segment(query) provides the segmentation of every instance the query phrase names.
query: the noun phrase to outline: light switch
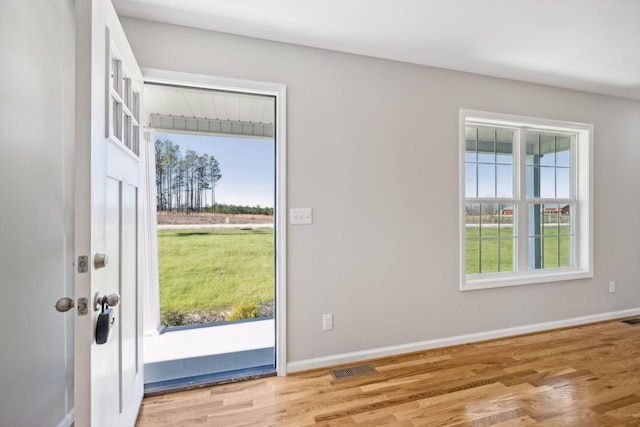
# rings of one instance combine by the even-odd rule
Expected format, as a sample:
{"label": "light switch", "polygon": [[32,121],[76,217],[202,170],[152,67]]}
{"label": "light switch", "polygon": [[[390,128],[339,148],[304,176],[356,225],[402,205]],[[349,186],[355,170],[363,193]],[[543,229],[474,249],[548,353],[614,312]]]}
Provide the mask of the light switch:
{"label": "light switch", "polygon": [[294,209],[290,209],[290,224],[312,224],[312,208],[296,208]]}

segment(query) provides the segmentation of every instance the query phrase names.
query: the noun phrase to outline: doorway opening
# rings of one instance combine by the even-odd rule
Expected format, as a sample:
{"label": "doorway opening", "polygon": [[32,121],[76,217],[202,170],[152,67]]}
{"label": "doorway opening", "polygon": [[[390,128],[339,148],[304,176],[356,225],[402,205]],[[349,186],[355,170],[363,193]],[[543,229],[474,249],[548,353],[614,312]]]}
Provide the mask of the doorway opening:
{"label": "doorway opening", "polygon": [[149,395],[163,392],[267,375],[284,374],[284,366],[278,366],[282,312],[278,317],[278,289],[284,286],[280,269],[284,261],[275,256],[284,244],[279,218],[284,209],[280,204],[284,180],[283,151],[276,135],[276,113],[279,109],[278,94],[260,93],[251,90],[223,89],[200,84],[196,86],[151,79],[145,83],[144,110],[151,131],[146,134],[147,146],[155,151],[153,170],[156,192],[154,202],[157,233],[153,238],[157,251],[158,278],[157,287],[149,292],[145,316],[145,394]]}

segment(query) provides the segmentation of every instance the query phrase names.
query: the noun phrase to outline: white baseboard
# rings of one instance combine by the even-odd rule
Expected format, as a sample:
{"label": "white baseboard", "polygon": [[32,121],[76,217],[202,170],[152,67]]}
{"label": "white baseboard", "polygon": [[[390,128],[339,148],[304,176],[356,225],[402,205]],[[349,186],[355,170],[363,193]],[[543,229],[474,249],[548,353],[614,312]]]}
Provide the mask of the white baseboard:
{"label": "white baseboard", "polygon": [[74,411],[73,407],[56,427],[70,427],[73,422],[75,417]]}
{"label": "white baseboard", "polygon": [[291,373],[378,358],[431,349],[482,341],[548,330],[585,324],[632,316],[640,314],[640,308],[634,308],[620,311],[604,313],[567,319],[562,320],[529,325],[462,335],[394,346],[334,355],[292,362],[287,364],[287,372]]}

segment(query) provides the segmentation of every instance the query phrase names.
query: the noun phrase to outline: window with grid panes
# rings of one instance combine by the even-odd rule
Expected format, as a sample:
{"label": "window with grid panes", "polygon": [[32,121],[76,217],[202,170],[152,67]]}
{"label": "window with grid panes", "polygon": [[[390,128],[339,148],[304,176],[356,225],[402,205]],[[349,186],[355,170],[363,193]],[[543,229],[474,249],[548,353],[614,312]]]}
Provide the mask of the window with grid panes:
{"label": "window with grid panes", "polygon": [[591,276],[591,207],[590,203],[591,171],[590,153],[591,125],[462,110],[461,117],[461,290],[564,280]]}

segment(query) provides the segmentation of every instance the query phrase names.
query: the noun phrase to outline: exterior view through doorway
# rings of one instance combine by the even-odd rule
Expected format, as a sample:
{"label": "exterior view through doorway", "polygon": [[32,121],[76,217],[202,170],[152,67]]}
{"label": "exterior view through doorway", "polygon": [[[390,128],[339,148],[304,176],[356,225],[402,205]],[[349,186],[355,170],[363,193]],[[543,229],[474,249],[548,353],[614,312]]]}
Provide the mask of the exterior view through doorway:
{"label": "exterior view through doorway", "polygon": [[279,161],[283,155],[276,136],[276,113],[279,109],[279,96],[249,89],[232,90],[151,78],[145,85],[144,114],[150,130],[146,134],[146,144],[156,156],[149,156],[148,178],[156,189],[149,220],[157,224],[157,234],[149,237],[157,251],[157,284],[147,291],[144,329],[145,391],[147,395],[266,375],[284,374],[284,366],[278,366],[279,323],[277,289],[283,285],[280,269],[283,262],[276,257],[278,247],[284,244],[279,225],[284,206],[279,206],[284,179]]}

